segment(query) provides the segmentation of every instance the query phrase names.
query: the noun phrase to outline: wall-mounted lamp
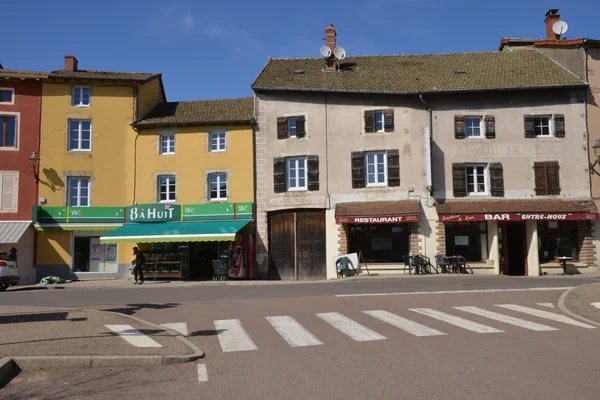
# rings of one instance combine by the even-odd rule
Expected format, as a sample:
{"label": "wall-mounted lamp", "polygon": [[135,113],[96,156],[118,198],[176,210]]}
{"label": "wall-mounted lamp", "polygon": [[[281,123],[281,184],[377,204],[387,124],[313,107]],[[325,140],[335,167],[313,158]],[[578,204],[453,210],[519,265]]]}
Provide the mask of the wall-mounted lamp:
{"label": "wall-mounted lamp", "polygon": [[37,152],[33,152],[30,158],[28,159],[31,161],[35,182],[38,183],[39,181],[39,166],[40,158]]}

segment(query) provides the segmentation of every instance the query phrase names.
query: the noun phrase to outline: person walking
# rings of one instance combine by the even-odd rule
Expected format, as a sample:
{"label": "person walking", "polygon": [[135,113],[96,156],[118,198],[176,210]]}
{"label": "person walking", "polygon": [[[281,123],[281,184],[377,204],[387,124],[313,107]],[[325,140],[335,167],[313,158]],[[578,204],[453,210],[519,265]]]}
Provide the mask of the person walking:
{"label": "person walking", "polygon": [[133,252],[135,256],[134,265],[134,280],[133,284],[138,284],[138,272],[140,279],[139,284],[143,284],[144,283],[144,279],[143,268],[145,264],[145,259],[142,253],[142,252],[139,251],[138,247],[134,247]]}
{"label": "person walking", "polygon": [[17,261],[17,249],[13,247],[10,250],[8,257],[8,258],[16,263]]}

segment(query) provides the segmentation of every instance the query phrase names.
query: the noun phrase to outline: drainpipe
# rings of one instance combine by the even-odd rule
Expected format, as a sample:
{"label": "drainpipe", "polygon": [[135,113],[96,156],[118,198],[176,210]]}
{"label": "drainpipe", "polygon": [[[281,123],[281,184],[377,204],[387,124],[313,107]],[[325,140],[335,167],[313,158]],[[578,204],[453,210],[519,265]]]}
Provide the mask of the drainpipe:
{"label": "drainpipe", "polygon": [[331,208],[331,199],[329,189],[329,164],[328,141],[328,98],[326,93],[325,95],[324,103],[325,107],[325,147],[326,153],[325,151],[326,157],[325,161],[326,175],[326,183],[327,205],[327,209],[330,210]]}
{"label": "drainpipe", "polygon": [[[43,84],[43,81],[40,81],[39,106],[40,115],[38,119],[38,131],[37,152],[39,157],[41,157],[41,139],[42,117]],[[34,279],[37,283],[37,262],[38,254],[37,250],[38,238],[38,233],[34,225],[34,230],[33,257]],[[38,165],[38,179],[36,180],[34,174],[35,186],[35,204],[37,208],[39,201],[39,181],[41,162]]]}
{"label": "drainpipe", "polygon": [[427,204],[429,207],[429,196],[433,194],[432,179],[432,150],[431,152],[432,144],[432,130],[433,126],[432,113],[432,109],[430,105],[425,101],[421,93],[419,96],[420,101],[424,104],[427,110],[428,116],[429,125],[428,136],[426,140],[425,156],[426,168],[426,182]]}
{"label": "drainpipe", "polygon": [[[136,132],[136,137],[134,143],[134,151],[133,182],[133,200],[132,205],[136,205],[136,196],[137,174],[137,143],[139,136],[139,130],[133,126],[133,128]],[[134,113],[133,117],[134,119],[134,123],[138,121],[139,111],[139,92],[138,88],[137,83],[133,85],[134,97],[135,101],[134,108]]]}

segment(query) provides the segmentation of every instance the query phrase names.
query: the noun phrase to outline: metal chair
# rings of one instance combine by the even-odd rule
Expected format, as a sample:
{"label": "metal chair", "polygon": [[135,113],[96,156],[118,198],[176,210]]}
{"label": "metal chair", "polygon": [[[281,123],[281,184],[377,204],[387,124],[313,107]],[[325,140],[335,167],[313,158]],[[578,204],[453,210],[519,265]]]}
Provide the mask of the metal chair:
{"label": "metal chair", "polygon": [[439,254],[435,256],[436,268],[441,268],[443,274],[448,272],[448,268],[449,262],[447,257],[443,254]]}

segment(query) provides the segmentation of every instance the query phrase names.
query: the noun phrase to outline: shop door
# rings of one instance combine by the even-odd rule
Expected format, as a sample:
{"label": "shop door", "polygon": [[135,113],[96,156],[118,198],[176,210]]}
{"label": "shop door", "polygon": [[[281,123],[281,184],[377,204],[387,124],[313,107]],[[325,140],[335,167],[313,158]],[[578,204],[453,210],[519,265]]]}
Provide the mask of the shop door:
{"label": "shop door", "polygon": [[296,228],[297,268],[297,280],[318,280],[326,278],[326,259],[325,210],[305,210],[297,212],[296,219]]}
{"label": "shop door", "polygon": [[498,222],[498,255],[500,270],[501,275],[509,275],[508,269],[508,265],[506,251],[507,244],[506,237],[506,222]]}
{"label": "shop door", "polygon": [[506,255],[508,275],[515,276],[520,276],[527,275],[527,255],[526,246],[525,223],[521,222],[508,222],[506,225],[505,241],[506,245]]}
{"label": "shop door", "polygon": [[269,213],[268,221],[269,235],[269,279],[276,280],[295,280],[295,212],[284,211],[280,212]]}

